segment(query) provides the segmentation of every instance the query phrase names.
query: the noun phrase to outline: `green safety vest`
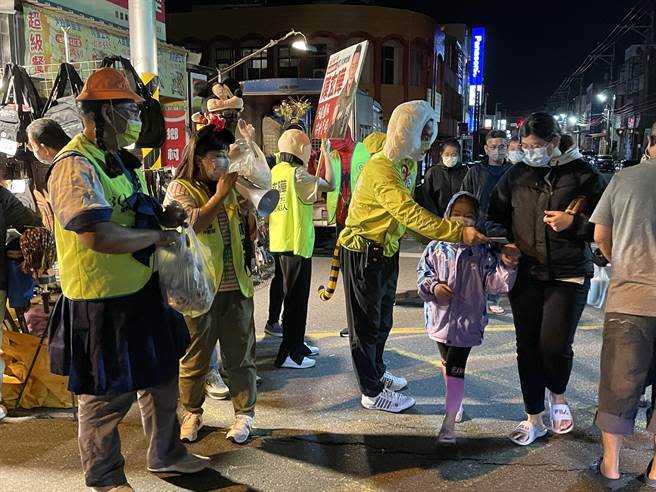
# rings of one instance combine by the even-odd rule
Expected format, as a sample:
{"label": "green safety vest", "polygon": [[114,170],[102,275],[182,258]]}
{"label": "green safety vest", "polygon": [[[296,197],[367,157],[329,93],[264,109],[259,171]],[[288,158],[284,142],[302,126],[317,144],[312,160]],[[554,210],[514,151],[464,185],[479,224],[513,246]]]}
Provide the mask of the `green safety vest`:
{"label": "green safety vest", "polygon": [[[228,217],[233,264],[242,294],[249,298],[253,296],[254,291],[252,279],[245,267],[245,260],[243,246],[243,240],[238,201],[234,189],[226,198],[223,203]],[[211,261],[213,265],[217,291],[219,290],[224,268],[224,244],[220,229],[219,221],[217,216],[206,229],[198,234],[198,238],[211,252]],[[175,180],[187,190],[200,208],[209,201],[208,193],[199,185],[183,179]]]}
{"label": "green safety vest", "polygon": [[278,190],[281,195],[276,209],[269,215],[270,252],[292,252],[296,255],[306,258],[311,258],[313,253],[315,234],[313,220],[313,204],[305,204],[298,197],[295,186],[295,176],[296,166],[286,162],[281,162],[272,168],[272,188]]}
{"label": "green safety vest", "polygon": [[[144,287],[153,274],[153,261],[151,257],[150,266],[143,265],[130,254],[105,254],[96,252],[84,246],[76,233],[67,229],[55,218],[55,236],[62,291],[67,298],[74,300],[99,300],[124,296],[136,293]],[[135,212],[124,203],[134,192],[132,182],[128,176],[122,175],[110,179],[103,169],[104,152],[98,148],[82,134],[78,134],[59,153],[60,159],[70,158],[64,154],[81,154],[92,164],[102,185],[105,199],[113,208],[110,221],[131,229],[135,222]],[[142,171],[136,170],[143,192],[148,193]]]}

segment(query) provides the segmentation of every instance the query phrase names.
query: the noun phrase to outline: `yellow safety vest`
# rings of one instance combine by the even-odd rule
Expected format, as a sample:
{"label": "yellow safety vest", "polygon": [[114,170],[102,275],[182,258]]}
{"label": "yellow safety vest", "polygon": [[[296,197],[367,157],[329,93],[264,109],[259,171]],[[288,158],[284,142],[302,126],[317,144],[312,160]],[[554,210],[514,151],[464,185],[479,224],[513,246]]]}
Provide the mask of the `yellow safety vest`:
{"label": "yellow safety vest", "polygon": [[270,252],[292,252],[296,255],[306,258],[311,258],[313,253],[315,234],[313,220],[313,204],[306,204],[301,201],[296,192],[295,183],[295,175],[296,167],[286,162],[281,162],[272,168],[272,187],[280,192],[280,197],[277,207],[269,216]]}
{"label": "yellow safety vest", "polygon": [[[245,257],[243,247],[243,240],[238,201],[234,189],[226,198],[222,204],[225,208],[229,223],[232,257],[236,275],[242,294],[246,297],[252,297],[254,292],[252,279],[245,267]],[[209,227],[197,234],[199,239],[211,252],[211,260],[214,267],[214,273],[218,292],[223,274],[224,265],[223,261],[224,244],[220,229],[218,218],[215,218]],[[175,180],[188,191],[196,202],[199,208],[205,205],[209,200],[208,195],[200,184],[181,179]]]}
{"label": "yellow safety vest", "polygon": [[[149,266],[143,265],[130,254],[105,254],[96,252],[84,246],[75,232],[66,230],[60,222],[55,219],[55,236],[62,291],[67,298],[74,300],[98,300],[119,297],[136,293],[146,285],[153,273],[152,258]],[[113,207],[110,221],[131,229],[135,222],[135,214],[126,204],[126,199],[133,194],[133,185],[129,177],[124,175],[111,178],[103,171],[104,152],[99,149],[82,134],[78,134],[59,152],[58,157],[70,153],[81,154],[92,164],[102,185],[106,201]],[[143,192],[147,194],[145,181],[141,170],[136,171]]]}

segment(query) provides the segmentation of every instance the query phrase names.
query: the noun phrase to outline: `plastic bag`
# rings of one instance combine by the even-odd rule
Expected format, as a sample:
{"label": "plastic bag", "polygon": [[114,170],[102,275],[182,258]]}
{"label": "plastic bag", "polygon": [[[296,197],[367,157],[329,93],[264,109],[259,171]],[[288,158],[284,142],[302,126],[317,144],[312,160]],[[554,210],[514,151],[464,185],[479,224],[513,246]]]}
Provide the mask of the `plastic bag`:
{"label": "plastic bag", "polygon": [[188,227],[173,246],[157,248],[157,263],[159,274],[159,282],[165,299],[170,306],[184,315],[194,318],[206,313],[211,308],[216,292],[216,282],[213,265],[210,260],[211,254],[208,248],[199,241],[192,227]]}
{"label": "plastic bag", "polygon": [[594,276],[591,280],[591,284],[587,300],[588,305],[601,309],[605,304],[607,296],[610,280],[608,272],[608,267],[600,267],[595,264],[594,267]]}
{"label": "plastic bag", "polygon": [[264,154],[257,144],[253,142],[249,144],[243,139],[236,140],[236,148],[231,153],[230,172],[235,172],[257,186],[266,190],[271,189],[272,179],[271,172]]}

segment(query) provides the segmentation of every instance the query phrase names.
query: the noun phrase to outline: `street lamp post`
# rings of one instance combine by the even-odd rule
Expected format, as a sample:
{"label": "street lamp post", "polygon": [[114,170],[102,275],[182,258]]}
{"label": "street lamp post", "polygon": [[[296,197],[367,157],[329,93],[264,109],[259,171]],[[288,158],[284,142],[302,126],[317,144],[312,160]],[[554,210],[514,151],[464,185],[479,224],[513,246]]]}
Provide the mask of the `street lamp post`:
{"label": "street lamp post", "polygon": [[597,95],[599,101],[605,104],[605,108],[604,112],[606,113],[607,121],[607,125],[608,141],[609,149],[608,154],[612,156],[613,148],[613,127],[614,109],[616,98],[616,94],[613,93],[611,100],[610,107],[607,103],[610,97],[604,92]]}
{"label": "street lamp post", "polygon": [[302,51],[316,51],[315,47],[308,44],[306,36],[302,33],[293,29],[280,38],[275,40],[271,40],[263,47],[251,53],[229,66],[222,69],[217,67],[217,75],[209,80],[208,84],[215,80],[222,81],[224,76],[234,69],[265,51],[275,46],[293,36],[297,36],[301,37],[292,43],[292,48]]}

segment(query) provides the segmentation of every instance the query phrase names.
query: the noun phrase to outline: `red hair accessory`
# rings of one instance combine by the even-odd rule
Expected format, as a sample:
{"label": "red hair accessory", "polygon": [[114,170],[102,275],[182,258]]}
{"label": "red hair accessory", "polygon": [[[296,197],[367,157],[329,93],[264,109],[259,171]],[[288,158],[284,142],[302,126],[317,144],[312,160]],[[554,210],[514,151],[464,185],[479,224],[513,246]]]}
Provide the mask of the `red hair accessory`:
{"label": "red hair accessory", "polygon": [[220,132],[224,130],[225,126],[225,119],[224,119],[217,115],[212,115],[209,120],[209,125],[213,125],[214,127],[214,132]]}

